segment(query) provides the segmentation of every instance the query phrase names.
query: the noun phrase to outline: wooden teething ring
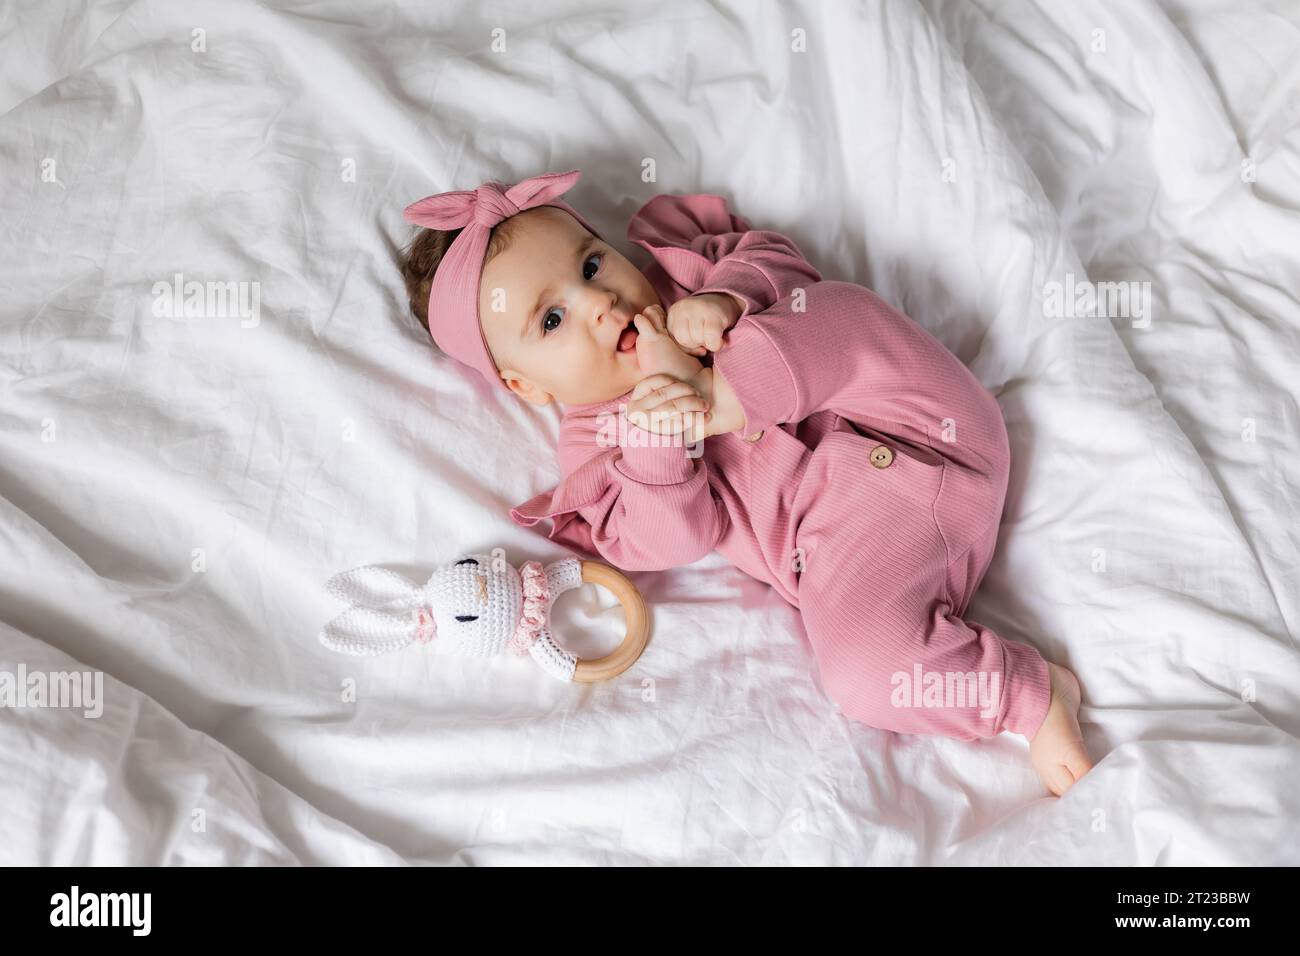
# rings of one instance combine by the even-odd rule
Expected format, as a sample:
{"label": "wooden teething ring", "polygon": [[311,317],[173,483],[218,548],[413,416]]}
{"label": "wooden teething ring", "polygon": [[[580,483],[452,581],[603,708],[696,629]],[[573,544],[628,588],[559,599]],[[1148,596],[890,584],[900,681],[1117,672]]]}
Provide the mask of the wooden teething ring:
{"label": "wooden teething ring", "polygon": [[583,582],[597,584],[612,592],[623,607],[626,625],[626,635],[621,645],[608,655],[594,660],[578,659],[572,681],[577,682],[600,682],[616,677],[628,668],[639,658],[647,642],[649,631],[649,617],[645,602],[636,586],[621,572],[615,568],[598,562],[584,560],[580,562]]}

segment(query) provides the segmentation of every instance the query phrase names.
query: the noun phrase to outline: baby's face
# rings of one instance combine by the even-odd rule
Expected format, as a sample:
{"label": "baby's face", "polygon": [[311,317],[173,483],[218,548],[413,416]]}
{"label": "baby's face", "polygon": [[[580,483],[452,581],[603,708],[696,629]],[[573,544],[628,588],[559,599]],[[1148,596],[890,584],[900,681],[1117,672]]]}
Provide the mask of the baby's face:
{"label": "baby's face", "polygon": [[591,234],[569,214],[555,207],[541,206],[516,215],[508,248],[485,265],[481,276],[479,313],[488,347],[505,383],[520,397],[536,404],[586,404],[612,399],[632,389],[641,378],[635,348],[618,349],[621,333],[632,324],[633,315],[660,301],[644,274],[613,248]]}

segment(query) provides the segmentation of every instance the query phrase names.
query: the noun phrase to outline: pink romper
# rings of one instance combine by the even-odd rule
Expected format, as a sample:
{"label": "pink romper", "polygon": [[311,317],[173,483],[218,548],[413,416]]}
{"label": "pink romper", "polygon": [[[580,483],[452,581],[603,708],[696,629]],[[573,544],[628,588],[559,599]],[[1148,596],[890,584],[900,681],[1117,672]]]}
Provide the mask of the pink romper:
{"label": "pink romper", "polygon": [[510,511],[522,526],[552,517],[551,539],[630,572],[688,565],[716,549],[743,571],[769,584],[799,610],[827,694],[846,715],[880,729],[974,739],[1008,731],[1033,737],[1051,700],[1047,665],[1037,650],[962,617],[994,551],[1008,479],[1009,445],[999,405],[968,369],[930,334],[861,285],[823,279],[790,239],[773,231],[753,229],[714,195],[659,195],[644,205],[628,226],[628,238],[654,256],[645,271],[665,307],[689,294],[726,291],[746,304],[719,351],[706,358],[731,386],[746,413],[746,431],[713,436],[690,448],[616,420],[629,395],[565,409],[559,444],[561,484]]}

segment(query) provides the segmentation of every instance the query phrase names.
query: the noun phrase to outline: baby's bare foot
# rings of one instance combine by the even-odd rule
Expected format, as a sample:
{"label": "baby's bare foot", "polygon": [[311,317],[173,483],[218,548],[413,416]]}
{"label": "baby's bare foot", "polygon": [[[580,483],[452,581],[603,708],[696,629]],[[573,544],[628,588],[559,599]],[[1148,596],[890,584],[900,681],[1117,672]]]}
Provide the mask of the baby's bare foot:
{"label": "baby's bare foot", "polygon": [[681,380],[689,380],[699,373],[703,366],[699,359],[684,350],[668,332],[666,326],[666,314],[660,305],[651,305],[635,316],[633,321],[638,332],[635,348],[638,365],[643,375],[666,374]]}
{"label": "baby's bare foot", "polygon": [[1081,699],[1081,693],[1077,679],[1067,668],[1049,662],[1051,689],[1051,699],[1046,717],[1030,743],[1031,761],[1041,780],[1055,796],[1061,796],[1080,778],[1093,767],[1082,739],[1077,717]]}

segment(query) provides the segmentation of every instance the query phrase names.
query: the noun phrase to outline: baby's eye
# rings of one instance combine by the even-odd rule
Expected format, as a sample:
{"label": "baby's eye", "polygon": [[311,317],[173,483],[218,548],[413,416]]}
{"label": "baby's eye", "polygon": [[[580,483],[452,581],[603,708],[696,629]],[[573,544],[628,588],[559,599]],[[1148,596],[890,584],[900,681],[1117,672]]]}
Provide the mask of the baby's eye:
{"label": "baby's eye", "polygon": [[[544,335],[555,330],[562,319],[561,309],[550,309],[543,317],[541,325]],[[599,270],[603,255],[598,252],[589,256],[583,263],[583,277],[588,280],[592,279]],[[597,260],[597,264],[589,272],[588,267],[592,260]],[[551,319],[554,315],[555,321],[551,325]]]}

